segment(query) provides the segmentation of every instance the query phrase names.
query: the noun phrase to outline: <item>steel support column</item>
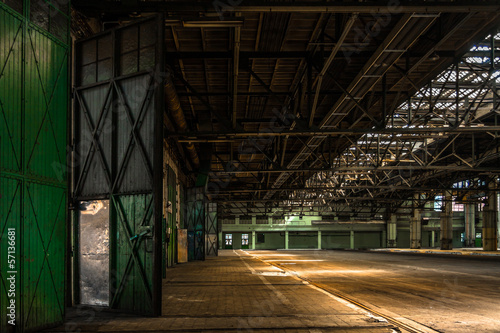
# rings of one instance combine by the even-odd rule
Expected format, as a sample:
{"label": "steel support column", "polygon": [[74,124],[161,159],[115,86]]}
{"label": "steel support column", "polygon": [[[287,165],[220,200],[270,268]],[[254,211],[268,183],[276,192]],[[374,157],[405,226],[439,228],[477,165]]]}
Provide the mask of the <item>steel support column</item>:
{"label": "steel support column", "polygon": [[288,249],[289,247],[289,231],[285,231],[285,249]]}
{"label": "steel support column", "polygon": [[465,206],[465,246],[468,247],[474,247],[475,245],[475,205],[471,203],[466,203]]}
{"label": "steel support column", "polygon": [[452,212],[452,195],[451,191],[445,191],[445,197],[446,201],[443,204],[443,211],[441,214],[441,250],[451,250],[453,247],[453,235]]}
{"label": "steel support column", "polygon": [[[422,234],[421,229],[421,219],[420,212],[416,207],[413,211],[413,215],[410,219],[410,237],[411,241],[410,244],[410,248],[415,249],[420,249],[422,244],[421,238]],[[419,194],[415,194],[415,202],[418,202],[419,196]]]}
{"label": "steel support column", "polygon": [[391,215],[390,220],[387,221],[387,247],[389,248],[393,248],[397,246],[397,216],[395,215]]}
{"label": "steel support column", "polygon": [[322,248],[322,244],[321,240],[322,234],[321,230],[318,230],[318,241],[317,239],[318,245],[318,249],[321,249]]}
{"label": "steel support column", "polygon": [[488,202],[483,211],[483,251],[496,251],[498,246],[497,233],[497,215],[498,211],[497,194],[496,186],[495,182],[490,182],[488,186],[489,187],[488,198]]}

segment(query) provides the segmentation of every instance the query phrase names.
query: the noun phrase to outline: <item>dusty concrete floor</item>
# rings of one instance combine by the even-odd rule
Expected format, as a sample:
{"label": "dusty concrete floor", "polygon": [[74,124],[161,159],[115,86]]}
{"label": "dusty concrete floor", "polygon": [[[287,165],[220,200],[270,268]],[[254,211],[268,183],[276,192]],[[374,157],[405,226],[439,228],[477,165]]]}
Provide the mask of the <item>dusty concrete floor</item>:
{"label": "dusty concrete floor", "polygon": [[182,264],[168,270],[163,285],[163,316],[156,318],[151,318],[117,314],[102,309],[88,308],[71,309],[65,325],[44,332],[159,332],[281,332],[320,333],[324,332],[365,333],[392,333],[397,332],[394,325],[365,311],[312,286],[280,269],[240,251],[222,251],[219,257],[209,258],[205,261]]}
{"label": "dusty concrete floor", "polygon": [[417,322],[441,332],[500,332],[500,260],[493,258],[436,257],[435,255],[423,255],[380,253],[368,253],[348,251],[246,251],[246,253],[267,263],[277,265],[326,289],[337,292],[371,308],[400,319]]}

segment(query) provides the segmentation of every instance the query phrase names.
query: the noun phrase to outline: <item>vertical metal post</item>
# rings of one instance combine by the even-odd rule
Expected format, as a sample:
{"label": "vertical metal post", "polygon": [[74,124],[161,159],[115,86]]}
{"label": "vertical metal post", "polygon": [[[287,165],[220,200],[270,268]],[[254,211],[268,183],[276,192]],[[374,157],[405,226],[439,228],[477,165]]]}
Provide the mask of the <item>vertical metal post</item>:
{"label": "vertical metal post", "polygon": [[318,237],[317,241],[318,245],[317,244],[318,249],[321,249],[322,247],[322,242],[321,237],[322,239],[322,234],[321,230],[318,230],[318,232],[317,237]]}
{"label": "vertical metal post", "polygon": [[475,245],[475,205],[469,202],[465,204],[465,246],[468,247],[474,247]]}
{"label": "vertical metal post", "polygon": [[488,184],[488,200],[487,204],[484,208],[483,213],[483,251],[496,251],[498,246],[497,233],[497,211],[498,207],[497,198],[497,192],[495,179]]}
{"label": "vertical metal post", "polygon": [[285,231],[285,249],[288,249],[289,247],[289,231]]}
{"label": "vertical metal post", "polygon": [[[312,93],[312,65],[308,58],[307,63],[307,110],[310,115],[311,115],[312,109],[311,99],[313,98]],[[311,119],[309,120],[313,122],[313,119]]]}
{"label": "vertical metal post", "polygon": [[387,247],[389,248],[393,248],[397,246],[397,217],[394,213],[387,222]]}
{"label": "vertical metal post", "polygon": [[455,122],[454,126],[458,128],[459,122],[459,77],[460,73],[459,68],[459,58],[455,59],[456,78],[455,83],[455,90],[456,94],[455,101]]}
{"label": "vertical metal post", "polygon": [[472,148],[471,146],[472,160],[472,164],[475,165],[475,137],[474,133],[472,133],[471,142]]}
{"label": "vertical metal post", "polygon": [[443,205],[443,210],[441,214],[441,250],[449,250],[453,249],[453,241],[452,206],[452,195],[451,191],[445,191],[445,201]]}
{"label": "vertical metal post", "polygon": [[[161,315],[162,307],[162,236],[161,232],[162,228],[162,217],[163,191],[162,187],[163,181],[163,138],[164,94],[163,83],[156,84],[155,90],[155,99],[154,122],[155,120],[154,135],[153,170],[154,183],[153,194],[154,206],[153,225],[154,223],[153,240],[154,247],[153,254],[153,270],[152,283],[153,287],[152,302],[152,312],[155,317]],[[164,18],[161,13],[156,19],[157,31],[157,38],[158,42],[155,60],[159,73],[164,73]]]}
{"label": "vertical metal post", "polygon": [[496,68],[494,61],[495,59],[495,37],[496,33],[494,32],[492,32],[490,36],[490,65],[492,70],[495,70]]}
{"label": "vertical metal post", "polygon": [[410,219],[410,237],[411,241],[410,244],[410,248],[415,249],[420,249],[421,247],[421,218],[419,210],[417,207],[420,194],[415,194],[414,197],[414,202],[413,215]]}
{"label": "vertical metal post", "polygon": [[383,92],[382,99],[382,127],[386,127],[387,107],[387,81],[386,74],[384,74],[382,78],[382,94]]}
{"label": "vertical metal post", "polygon": [[355,235],[354,230],[350,230],[350,249],[354,249],[355,243]]}

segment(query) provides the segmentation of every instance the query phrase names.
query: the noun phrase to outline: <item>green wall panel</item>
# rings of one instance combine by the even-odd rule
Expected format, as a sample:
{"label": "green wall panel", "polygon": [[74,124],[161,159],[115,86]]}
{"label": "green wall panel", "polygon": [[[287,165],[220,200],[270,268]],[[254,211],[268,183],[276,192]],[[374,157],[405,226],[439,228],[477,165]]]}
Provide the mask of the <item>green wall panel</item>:
{"label": "green wall panel", "polygon": [[22,246],[24,255],[22,275],[24,290],[22,310],[25,327],[39,327],[41,323],[60,322],[64,317],[65,268],[66,210],[66,190],[36,183],[25,183],[24,210],[25,216],[22,228],[23,232]]}
{"label": "green wall panel", "polygon": [[464,247],[465,245],[461,240],[461,233],[465,231],[457,230],[453,230],[453,247],[456,248]]}
{"label": "green wall panel", "polygon": [[2,74],[0,78],[0,140],[1,168],[2,172],[8,171],[19,172],[22,170],[21,162],[22,154],[21,138],[22,132],[22,111],[23,107],[22,102],[22,63],[20,55],[22,55],[23,35],[23,29],[22,21],[18,18],[6,11],[4,7],[0,7],[0,74]]}
{"label": "green wall panel", "polygon": [[354,248],[360,249],[369,248],[380,248],[381,246],[381,232],[355,232],[354,235]]}
{"label": "green wall panel", "polygon": [[398,229],[397,232],[397,244],[396,244],[398,248],[409,248],[410,246],[410,231],[408,230],[404,230]]}
{"label": "green wall panel", "polygon": [[350,246],[350,233],[348,232],[324,232],[323,230],[322,235],[322,248],[325,249],[342,249],[349,248]]}
{"label": "green wall panel", "polygon": [[264,242],[258,242],[259,239],[258,234],[262,234],[261,232],[257,232],[256,235],[256,249],[284,249],[285,247],[285,237],[284,232],[267,232],[263,233],[264,235]]}
{"label": "green wall panel", "polygon": [[289,232],[289,244],[288,249],[317,249],[318,243],[318,235],[317,231],[315,232]]}
{"label": "green wall panel", "polygon": [[[252,239],[252,233],[251,231],[249,232],[224,232],[222,238],[225,243],[225,235],[228,234],[232,234],[232,241],[233,239],[232,249],[251,249]],[[247,233],[249,242],[248,247],[242,246],[242,235]],[[276,249],[280,248],[284,248],[284,242],[282,246],[283,247],[279,247],[282,241],[278,241],[275,243]],[[269,243],[271,247],[271,242],[272,236],[269,237],[271,237]],[[222,248],[226,248],[224,244]],[[265,234],[269,236],[269,233]]]}
{"label": "green wall panel", "polygon": [[0,2],[0,201],[0,245],[2,256],[0,260],[0,298],[2,306],[0,310],[0,332],[9,332],[15,329],[6,322],[7,286],[7,238],[8,228],[16,228],[16,332],[27,332],[61,323],[64,319],[66,276],[66,223],[67,209],[66,157],[67,119],[69,102],[68,39],[68,29],[69,25],[68,6],[63,6],[59,12],[46,6],[30,6],[30,1],[19,1],[15,11]]}
{"label": "green wall panel", "polygon": [[[18,180],[0,177],[1,202],[0,209],[0,236],[2,241],[0,243],[0,253],[2,254],[1,263],[1,270],[0,274],[1,278],[0,289],[0,304],[2,305],[0,323],[0,332],[6,332],[8,327],[6,314],[7,314],[4,304],[8,304],[9,300],[8,295],[9,284],[7,283],[5,271],[7,270],[6,254],[8,250],[7,238],[8,228],[15,228],[17,232],[20,232],[20,223],[22,216],[22,182]],[[15,249],[17,254],[21,249],[18,235]],[[21,298],[18,292],[15,299],[19,306]],[[20,276],[18,273],[15,285],[20,286]],[[20,258],[18,254],[17,259],[18,263]]]}
{"label": "green wall panel", "polygon": [[421,242],[421,246],[424,248],[426,247],[430,247],[431,243],[431,241],[432,233],[429,231],[424,231],[422,230]]}

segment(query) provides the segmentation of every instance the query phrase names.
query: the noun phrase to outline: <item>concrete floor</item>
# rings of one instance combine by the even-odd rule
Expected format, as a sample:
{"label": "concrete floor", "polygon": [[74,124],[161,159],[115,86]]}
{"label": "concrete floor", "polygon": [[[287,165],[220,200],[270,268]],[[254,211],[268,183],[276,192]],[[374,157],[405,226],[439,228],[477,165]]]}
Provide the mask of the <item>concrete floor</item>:
{"label": "concrete floor", "polygon": [[243,252],[232,251],[221,251],[219,258],[210,258],[203,262],[193,262],[178,265],[168,270],[167,277],[164,281],[163,306],[163,316],[158,318],[147,318],[128,315],[119,315],[95,308],[80,308],[71,310],[65,325],[44,332],[220,332],[248,331],[253,332],[301,332],[314,333],[327,332],[392,333],[397,332],[394,325],[313,286],[305,283],[300,279]]}
{"label": "concrete floor", "polygon": [[472,256],[443,256],[415,254],[369,253],[346,251],[246,251],[250,255],[267,263],[274,264],[315,284],[340,295],[344,295],[374,310],[401,320],[416,322],[441,332],[500,332],[500,258]]}
{"label": "concrete floor", "polygon": [[344,251],[277,251],[223,250],[219,257],[180,265],[168,270],[168,277],[164,280],[163,317],[149,318],[115,314],[94,308],[80,308],[71,310],[66,325],[45,332],[227,332],[239,331],[262,332],[392,332],[500,332],[500,259],[488,257],[438,257],[433,255]]}

